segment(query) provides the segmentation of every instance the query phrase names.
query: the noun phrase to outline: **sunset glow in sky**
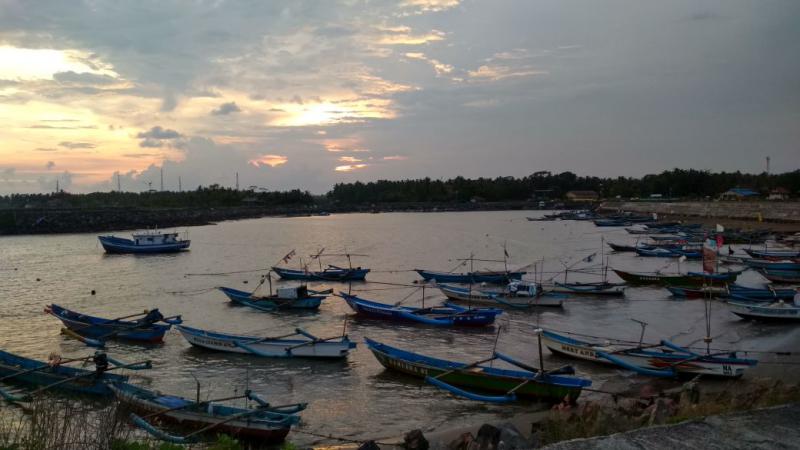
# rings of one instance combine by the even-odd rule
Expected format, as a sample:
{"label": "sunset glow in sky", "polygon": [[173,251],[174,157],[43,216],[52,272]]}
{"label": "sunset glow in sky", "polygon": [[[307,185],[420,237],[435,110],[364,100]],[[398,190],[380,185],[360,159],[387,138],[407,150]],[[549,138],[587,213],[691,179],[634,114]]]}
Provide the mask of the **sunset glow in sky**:
{"label": "sunset glow in sky", "polygon": [[184,189],[214,183],[232,187],[238,171],[241,185],[323,192],[342,181],[431,177],[524,176],[539,170],[566,171],[603,176],[640,175],[678,167],[759,172],[768,155],[776,172],[800,168],[800,31],[800,1],[678,0],[669,2],[522,0],[361,0],[240,2],[236,1],[84,2],[0,0],[0,192],[52,192],[56,182],[71,193],[114,189],[118,175],[125,190],[140,191],[157,182],[163,167],[166,189],[176,189],[179,175]]}

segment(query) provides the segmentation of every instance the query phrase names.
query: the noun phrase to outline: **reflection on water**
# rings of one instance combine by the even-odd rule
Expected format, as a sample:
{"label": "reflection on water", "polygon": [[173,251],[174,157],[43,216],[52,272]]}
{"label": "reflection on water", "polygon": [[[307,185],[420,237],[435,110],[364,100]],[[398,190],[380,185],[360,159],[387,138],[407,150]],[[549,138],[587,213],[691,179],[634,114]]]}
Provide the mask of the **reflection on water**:
{"label": "reflection on water", "polygon": [[[341,333],[349,308],[341,299],[329,296],[317,313],[267,313],[230,305],[215,285],[247,290],[255,289],[262,273],[252,272],[218,276],[191,276],[187,274],[246,271],[275,265],[292,248],[305,261],[320,249],[368,254],[353,264],[373,268],[368,280],[408,284],[418,277],[412,268],[451,269],[471,253],[486,259],[502,258],[502,245],[507,242],[512,267],[522,267],[544,259],[544,279],[563,275],[563,268],[601,249],[601,234],[613,242],[632,243],[636,240],[620,229],[599,229],[586,222],[527,222],[528,211],[451,213],[357,214],[302,218],[266,218],[190,228],[192,250],[181,254],[141,256],[104,254],[94,234],[0,237],[0,302],[0,348],[41,359],[54,350],[66,356],[87,354],[85,345],[59,335],[60,322],[42,313],[44,304],[55,303],[87,313],[113,318],[156,306],[166,315],[181,314],[188,326],[259,336],[284,334],[299,326],[322,338]],[[296,359],[263,359],[191,348],[176,331],[169,332],[164,345],[149,347],[110,342],[109,353],[127,361],[151,358],[157,368],[135,379],[163,391],[195,397],[195,376],[202,384],[203,398],[225,396],[249,387],[278,403],[309,401],[302,429],[358,439],[399,435],[413,428],[433,429],[493,420],[533,409],[535,405],[487,405],[460,399],[413,378],[386,372],[361,342],[365,336],[429,355],[469,362],[490,355],[499,327],[503,327],[496,348],[524,361],[539,364],[534,328],[539,325],[553,329],[638,340],[640,329],[631,319],[648,321],[647,339],[670,338],[681,344],[698,344],[705,333],[703,302],[671,300],[666,290],[634,287],[625,298],[568,299],[563,310],[510,311],[499,318],[498,325],[484,329],[452,330],[350,318],[347,331],[359,345],[346,361],[319,361]],[[715,348],[797,349],[800,332],[788,326],[740,321],[717,302],[712,304],[712,332]],[[409,295],[403,305],[418,306],[422,292],[369,282],[350,285],[349,289],[367,298],[394,304]],[[546,366],[574,364],[581,376],[591,377],[596,386],[640,379],[615,369],[545,355]],[[626,270],[657,270],[667,263],[659,258],[640,258],[627,254],[608,254],[612,266]],[[740,279],[745,284],[763,283],[759,275],[749,272]],[[426,306],[442,298],[436,290],[426,288]],[[289,438],[303,444],[317,441],[312,436],[294,433]],[[312,288],[346,290],[348,285],[315,283]],[[747,377],[773,373],[774,366],[762,365]],[[570,280],[591,280],[584,275],[570,273]],[[688,263],[683,268],[699,269],[699,263]],[[483,262],[474,268],[499,268]]]}

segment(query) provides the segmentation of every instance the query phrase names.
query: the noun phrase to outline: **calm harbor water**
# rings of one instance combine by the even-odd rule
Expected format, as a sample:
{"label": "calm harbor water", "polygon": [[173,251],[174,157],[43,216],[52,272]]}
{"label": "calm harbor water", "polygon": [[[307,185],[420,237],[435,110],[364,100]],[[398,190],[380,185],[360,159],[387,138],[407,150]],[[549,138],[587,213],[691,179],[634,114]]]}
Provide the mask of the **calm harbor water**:
{"label": "calm harbor water", "polygon": [[[374,282],[410,283],[419,277],[411,268],[450,270],[471,253],[477,258],[500,259],[506,242],[512,268],[544,260],[544,279],[596,251],[595,265],[600,261],[601,239],[630,244],[636,240],[620,228],[603,229],[586,222],[529,222],[524,218],[542,212],[501,212],[348,214],[322,217],[256,219],[190,228],[191,251],[173,255],[137,256],[104,254],[94,234],[0,237],[0,348],[43,360],[53,350],[65,356],[86,355],[90,349],[59,334],[60,322],[42,312],[44,305],[54,303],[87,313],[111,318],[158,306],[165,315],[182,314],[187,326],[254,335],[277,335],[300,326],[323,338],[340,333],[350,310],[340,298],[329,297],[317,313],[266,313],[230,305],[215,286],[228,286],[246,290],[255,288],[262,273],[252,272],[219,276],[198,274],[244,271],[271,266],[292,249],[305,259],[322,248],[331,253],[352,252],[369,256],[354,258],[354,264],[372,268],[366,283],[353,283],[352,290],[365,298],[394,303],[409,295],[404,305],[420,304],[421,292]],[[637,340],[641,329],[631,318],[648,322],[646,341],[670,338],[680,344],[699,344],[705,332],[704,302],[672,300],[665,289],[632,288],[620,299],[584,298],[568,299],[563,310],[545,309],[542,313],[510,311],[495,326],[482,330],[450,330],[352,319],[347,322],[348,333],[360,346],[345,360],[337,362],[267,359],[210,352],[192,348],[175,330],[168,334],[164,345],[149,348],[111,342],[108,353],[126,361],[152,359],[155,369],[134,380],[166,392],[194,397],[195,377],[200,380],[204,398],[223,397],[248,387],[277,403],[308,401],[310,405],[297,432],[290,433],[290,439],[302,445],[326,442],[301,431],[359,439],[393,437],[411,429],[435,430],[500,419],[533,409],[536,405],[486,405],[458,398],[416,380],[384,371],[361,341],[365,336],[426,354],[470,362],[490,355],[499,325],[502,329],[496,348],[531,363],[539,364],[534,330],[537,323],[550,329]],[[712,302],[713,347],[767,350],[799,350],[800,329],[783,325],[765,325],[739,320],[721,302]],[[643,380],[624,371],[556,358],[545,351],[545,365],[555,366],[570,362],[597,387],[620,389]],[[667,260],[607,252],[612,267],[630,270],[655,270],[666,266]],[[795,366],[764,363],[745,376],[797,377]],[[739,278],[743,284],[756,285],[765,281],[750,271]],[[436,290],[427,289],[428,305],[443,298]],[[347,289],[347,285],[312,283],[313,288]],[[503,267],[493,263],[476,263],[476,269]],[[570,274],[570,280],[591,280],[586,275]],[[768,363],[778,361],[772,356],[753,355]],[[330,258],[330,264],[345,265],[344,258]],[[699,269],[699,263],[689,263],[681,269]],[[297,256],[290,265],[299,265]]]}

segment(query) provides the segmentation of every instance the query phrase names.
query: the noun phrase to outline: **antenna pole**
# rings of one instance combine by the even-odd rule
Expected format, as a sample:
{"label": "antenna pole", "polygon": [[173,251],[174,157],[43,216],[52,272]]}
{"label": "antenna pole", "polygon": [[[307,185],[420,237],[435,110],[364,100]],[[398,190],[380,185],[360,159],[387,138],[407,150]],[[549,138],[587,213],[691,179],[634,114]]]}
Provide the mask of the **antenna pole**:
{"label": "antenna pole", "polygon": [[164,188],[163,171],[163,167],[161,167],[160,170],[160,191],[164,192]]}
{"label": "antenna pole", "polygon": [[119,172],[117,172],[117,182],[118,192],[121,192],[121,177]]}
{"label": "antenna pole", "polygon": [[236,181],[236,189],[238,192],[239,188],[239,175],[237,171],[235,175]]}
{"label": "antenna pole", "polygon": [[180,175],[178,178],[178,188],[179,192],[182,192],[182,181]]}

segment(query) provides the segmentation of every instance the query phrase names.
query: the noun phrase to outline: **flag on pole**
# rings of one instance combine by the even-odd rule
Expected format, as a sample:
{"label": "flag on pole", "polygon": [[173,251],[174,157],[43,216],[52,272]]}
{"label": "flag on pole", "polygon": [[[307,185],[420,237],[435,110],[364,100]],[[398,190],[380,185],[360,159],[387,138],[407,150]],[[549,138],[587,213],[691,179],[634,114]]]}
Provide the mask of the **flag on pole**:
{"label": "flag on pole", "polygon": [[288,263],[291,258],[296,254],[296,251],[293,249],[282,258],[282,260],[284,263]]}

